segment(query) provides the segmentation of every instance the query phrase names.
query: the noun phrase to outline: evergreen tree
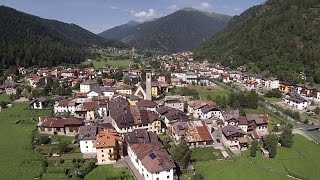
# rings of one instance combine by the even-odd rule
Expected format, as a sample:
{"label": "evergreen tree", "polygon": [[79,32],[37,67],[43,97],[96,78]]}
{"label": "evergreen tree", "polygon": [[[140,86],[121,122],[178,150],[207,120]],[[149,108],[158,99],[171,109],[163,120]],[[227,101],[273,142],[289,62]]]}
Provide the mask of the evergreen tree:
{"label": "evergreen tree", "polygon": [[266,148],[269,152],[269,157],[271,158],[275,158],[277,153],[276,148],[278,143],[278,139],[276,135],[274,134],[270,134],[266,136],[264,144],[264,148]]}
{"label": "evergreen tree", "polygon": [[172,156],[175,161],[180,167],[181,168],[186,168],[190,161],[191,157],[191,151],[188,146],[186,142],[184,140],[179,143],[179,144],[174,147],[173,146]]}
{"label": "evergreen tree", "polygon": [[254,140],[251,145],[250,152],[250,156],[252,157],[256,157],[256,153],[258,150],[258,141]]}
{"label": "evergreen tree", "polygon": [[286,125],[286,126],[283,131],[280,137],[279,142],[280,142],[282,146],[289,148],[291,148],[293,145],[293,140],[292,127],[290,125]]}

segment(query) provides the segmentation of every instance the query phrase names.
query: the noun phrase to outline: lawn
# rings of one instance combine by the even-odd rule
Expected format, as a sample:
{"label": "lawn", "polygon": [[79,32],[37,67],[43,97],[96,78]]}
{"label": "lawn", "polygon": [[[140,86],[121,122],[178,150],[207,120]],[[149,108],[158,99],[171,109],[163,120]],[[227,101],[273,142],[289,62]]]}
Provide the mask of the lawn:
{"label": "lawn", "polygon": [[113,66],[116,67],[124,67],[122,68],[130,67],[131,64],[133,64],[132,55],[114,53],[102,52],[97,52],[97,57],[93,58],[95,59],[88,60],[82,63],[83,64],[89,64],[92,62],[95,68],[101,68],[108,64]]}
{"label": "lawn", "polygon": [[196,148],[192,149],[191,160],[192,161],[194,162],[201,161],[215,160],[221,158],[222,158],[221,151],[219,150],[217,150],[212,147],[209,147],[205,148]]}
{"label": "lawn", "polygon": [[277,124],[281,124],[282,120],[283,122],[284,120],[280,118],[282,117],[277,116],[272,113],[271,113],[265,109],[261,107],[258,107],[258,109],[245,109],[244,111],[247,113],[251,113],[264,114],[268,114],[269,118],[268,130],[271,131],[275,125],[276,126]]}
{"label": "lawn", "polygon": [[[210,95],[212,99],[215,99],[218,95],[222,97],[225,96],[227,98],[230,93],[230,91],[225,89],[218,86],[214,87],[206,86],[187,86],[191,89],[194,89],[198,91],[199,93],[200,99],[205,100],[207,100],[208,95]],[[175,91],[178,95],[179,93],[179,89],[180,91],[181,87],[177,87]]]}
{"label": "lawn", "polygon": [[196,172],[201,174],[206,179],[235,179],[239,180],[254,179],[260,179],[264,180],[275,179],[291,179],[281,172],[292,174],[291,175],[305,179],[318,179],[320,176],[320,169],[319,165],[320,157],[320,145],[306,140],[304,137],[296,135],[294,138],[294,148],[289,148],[277,147],[277,155],[275,159],[265,158],[259,153],[257,153],[257,157],[248,157],[249,151],[245,152],[239,157],[232,161],[219,161],[215,160],[194,162],[194,165]]}
{"label": "lawn", "polygon": [[8,101],[9,100],[9,96],[4,93],[3,93],[1,94],[0,95],[0,101]]}
{"label": "lawn", "polygon": [[121,176],[123,179],[130,180],[134,180],[134,179],[129,170],[125,168],[114,168],[111,166],[100,166],[96,168],[85,177],[85,180],[101,180],[121,179]]}
{"label": "lawn", "polygon": [[[39,115],[46,115],[50,114],[50,110],[28,110],[28,104],[24,103],[14,103],[12,108],[8,108],[4,109],[0,112],[0,135],[1,139],[0,144],[0,163],[0,179],[32,179],[37,176],[38,176],[41,171],[41,166],[43,158],[40,153],[38,153],[32,149],[31,141],[32,137],[32,132],[35,128],[36,122],[32,121],[33,118],[37,120]],[[22,123],[14,124],[18,120],[26,120],[31,123]]]}
{"label": "lawn", "polygon": [[95,68],[101,68],[108,64],[113,66],[114,67],[119,67],[119,68],[121,67],[126,68],[131,66],[129,65],[133,62],[130,60],[111,60],[103,61],[105,60],[97,61],[91,60],[93,61],[86,61],[81,64],[86,64],[86,65],[91,63],[92,62]]}

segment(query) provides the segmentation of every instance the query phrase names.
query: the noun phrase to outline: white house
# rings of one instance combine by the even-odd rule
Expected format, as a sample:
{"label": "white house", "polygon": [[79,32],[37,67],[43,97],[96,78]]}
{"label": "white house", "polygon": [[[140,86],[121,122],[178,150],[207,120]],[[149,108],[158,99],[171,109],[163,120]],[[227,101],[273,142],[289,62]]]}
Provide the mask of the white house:
{"label": "white house", "polygon": [[87,93],[91,91],[92,89],[93,88],[98,86],[98,83],[96,81],[92,80],[87,80],[83,82],[80,84],[80,93]]}
{"label": "white house", "polygon": [[54,106],[54,111],[55,115],[57,113],[67,113],[74,114],[76,109],[76,102],[72,100],[68,99],[63,99],[65,100],[58,101]]}
{"label": "white house", "polygon": [[131,161],[135,167],[141,175],[145,180],[162,180],[166,179],[169,180],[173,180],[176,166],[175,166],[173,158],[169,155],[167,151],[159,141],[155,133],[144,131],[137,131],[135,132],[125,134],[125,139],[128,145],[128,155]]}
{"label": "white house", "polygon": [[303,110],[307,109],[308,105],[308,101],[297,93],[293,92],[289,92],[291,93],[288,93],[284,99],[284,103],[290,107],[294,108],[298,110]]}
{"label": "white house", "polygon": [[96,153],[96,149],[93,145],[96,138],[97,132],[97,127],[96,125],[93,125],[89,126],[81,126],[79,132],[79,136],[78,136],[80,147],[81,153]]}

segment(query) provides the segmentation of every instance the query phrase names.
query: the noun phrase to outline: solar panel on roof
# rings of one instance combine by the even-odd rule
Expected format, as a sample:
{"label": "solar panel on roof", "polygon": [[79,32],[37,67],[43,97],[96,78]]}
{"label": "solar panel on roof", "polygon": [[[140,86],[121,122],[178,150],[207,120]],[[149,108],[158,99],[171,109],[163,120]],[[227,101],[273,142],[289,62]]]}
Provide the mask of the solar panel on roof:
{"label": "solar panel on roof", "polygon": [[150,153],[149,155],[152,160],[156,158],[157,157],[154,153]]}

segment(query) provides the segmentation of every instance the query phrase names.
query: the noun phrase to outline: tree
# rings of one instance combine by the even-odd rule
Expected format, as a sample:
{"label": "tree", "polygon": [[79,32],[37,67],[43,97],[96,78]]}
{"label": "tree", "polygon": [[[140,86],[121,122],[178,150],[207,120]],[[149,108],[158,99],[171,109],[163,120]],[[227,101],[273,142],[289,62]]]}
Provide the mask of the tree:
{"label": "tree", "polygon": [[175,161],[180,167],[181,168],[186,168],[190,161],[191,157],[191,152],[187,144],[183,139],[179,144],[173,147],[172,156]]}
{"label": "tree", "polygon": [[273,90],[269,90],[265,95],[265,97],[272,98],[273,97],[277,98],[281,98],[282,96],[282,94],[280,90],[278,89],[271,89]]}
{"label": "tree", "polygon": [[97,79],[97,83],[100,85],[104,84],[103,83],[102,79],[100,77],[98,78]]}
{"label": "tree", "polygon": [[1,108],[6,108],[7,102],[3,101],[0,101],[0,104]]}
{"label": "tree", "polygon": [[49,141],[51,141],[49,137],[44,135],[40,135],[38,138],[37,142],[40,144],[47,144],[51,142]]}
{"label": "tree", "polygon": [[61,153],[65,153],[69,151],[70,150],[68,146],[68,143],[65,141],[63,141],[59,143],[57,149],[58,147],[58,151]]}
{"label": "tree", "polygon": [[256,157],[256,151],[258,151],[258,141],[254,140],[251,145],[250,152],[250,156],[252,157]]}
{"label": "tree", "polygon": [[269,152],[269,157],[271,158],[275,158],[277,153],[276,148],[278,143],[278,139],[276,135],[274,134],[270,134],[266,136],[264,144],[264,148],[266,148]]}
{"label": "tree", "polygon": [[212,98],[210,94],[207,95],[207,100],[212,100]]}
{"label": "tree", "polygon": [[320,113],[320,107],[316,107],[314,110],[314,114],[315,112],[318,116]]}
{"label": "tree", "polygon": [[280,142],[282,146],[289,148],[291,148],[293,145],[293,140],[292,127],[290,125],[286,125],[286,126],[283,131],[280,137],[279,142]]}

